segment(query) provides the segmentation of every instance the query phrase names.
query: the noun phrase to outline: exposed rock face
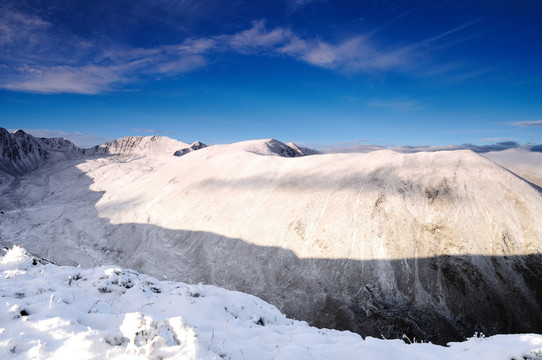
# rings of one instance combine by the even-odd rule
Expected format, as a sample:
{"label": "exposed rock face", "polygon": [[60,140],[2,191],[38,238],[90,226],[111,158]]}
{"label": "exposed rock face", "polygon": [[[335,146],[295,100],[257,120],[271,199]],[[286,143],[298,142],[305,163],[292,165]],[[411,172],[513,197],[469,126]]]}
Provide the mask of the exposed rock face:
{"label": "exposed rock face", "polygon": [[292,142],[286,143],[286,145],[293,150],[297,154],[299,154],[296,156],[303,156],[319,154],[319,152],[313,149],[307,147],[299,146]]}
{"label": "exposed rock face", "polygon": [[0,190],[9,185],[10,182],[34,170],[50,161],[73,158],[81,154],[83,152],[72,143],[66,139],[56,138],[36,138],[26,133],[22,130],[18,130],[12,133],[3,128],[0,128]]}
{"label": "exposed rock face", "polygon": [[314,150],[302,147],[298,147],[295,143],[288,143],[286,144],[281,142],[274,139],[269,140],[264,140],[263,143],[267,148],[270,153],[275,154],[282,157],[298,157],[315,154],[317,153]]}
{"label": "exposed rock face", "polygon": [[0,245],[21,244],[34,254],[64,264],[96,265],[111,262],[157,276],[192,282],[202,282],[253,293],[272,303],[288,315],[321,326],[353,330],[365,335],[394,338],[402,336],[441,343],[473,335],[476,330],[483,333],[542,332],[542,220],[542,195],[538,190],[514,174],[470,151],[405,154],[383,151],[366,154],[333,154],[290,158],[284,144],[273,139],[207,147],[181,157],[172,156],[168,145],[153,155],[143,156],[139,144],[109,146],[130,157],[99,156],[49,163],[26,175],[12,192],[22,206],[0,216]]}
{"label": "exposed rock face", "polygon": [[50,157],[49,153],[45,148],[44,144],[35,138],[27,134],[21,130],[11,133],[0,127],[0,171],[6,174],[13,175],[21,175],[33,170]]}
{"label": "exposed rock face", "polygon": [[207,145],[199,141],[196,141],[189,146],[176,151],[175,151],[173,155],[176,156],[181,156],[194,151],[207,147]]}

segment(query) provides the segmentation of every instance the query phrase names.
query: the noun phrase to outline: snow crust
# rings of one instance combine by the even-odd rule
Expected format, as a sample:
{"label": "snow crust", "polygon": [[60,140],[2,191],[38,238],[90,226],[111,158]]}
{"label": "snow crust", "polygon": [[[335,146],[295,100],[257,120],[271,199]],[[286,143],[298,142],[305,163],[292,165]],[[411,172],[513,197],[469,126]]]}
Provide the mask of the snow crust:
{"label": "snow crust", "polygon": [[253,296],[212,286],[194,285],[155,279],[128,269],[106,266],[87,269],[54,265],[28,255],[22,247],[14,246],[0,259],[0,357],[4,359],[25,359],[29,358],[52,359],[74,358],[81,359],[344,359],[373,359],[380,358],[415,359],[499,359],[508,360],[512,358],[542,359],[542,335],[530,334],[485,337],[479,334],[463,342],[450,344],[446,347],[423,343],[408,344],[400,340],[385,340],[368,337],[364,339],[355,333],[309,327],[305,322],[288,319],[273,306]]}

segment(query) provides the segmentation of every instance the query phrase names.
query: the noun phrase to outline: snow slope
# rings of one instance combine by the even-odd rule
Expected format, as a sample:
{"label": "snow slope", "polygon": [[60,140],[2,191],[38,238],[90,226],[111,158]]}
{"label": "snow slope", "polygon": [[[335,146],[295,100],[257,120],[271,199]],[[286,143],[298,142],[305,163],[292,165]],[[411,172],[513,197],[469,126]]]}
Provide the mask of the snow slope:
{"label": "snow slope", "polygon": [[285,359],[364,359],[389,358],[412,359],[463,359],[542,359],[542,335],[529,334],[519,335],[477,336],[460,343],[451,343],[446,347],[423,343],[407,344],[400,340],[383,340],[368,337],[364,339],[354,333],[309,327],[306,323],[288,319],[273,306],[253,296],[212,286],[194,285],[160,280],[126,269],[107,266],[89,269],[70,267],[60,267],[30,256],[21,247],[14,247],[0,259],[0,357],[7,359],[29,358],[52,359],[74,358],[81,359]]}
{"label": "snow slope", "polygon": [[159,145],[165,151],[131,151],[135,146],[116,146],[127,150],[116,156],[90,155],[49,163],[20,178],[15,189],[2,195],[4,213],[0,215],[1,245],[22,244],[34,254],[68,265],[95,266],[112,263],[155,276],[193,283],[201,282],[248,292],[273,304],[290,317],[309,321],[312,325],[353,330],[364,335],[398,337],[403,335],[440,343],[463,339],[477,332],[491,333],[542,332],[542,221],[542,195],[537,189],[498,165],[470,151],[403,154],[386,151],[363,154],[331,154],[289,158],[277,140],[261,140],[202,148],[179,157],[171,155],[176,145]]}

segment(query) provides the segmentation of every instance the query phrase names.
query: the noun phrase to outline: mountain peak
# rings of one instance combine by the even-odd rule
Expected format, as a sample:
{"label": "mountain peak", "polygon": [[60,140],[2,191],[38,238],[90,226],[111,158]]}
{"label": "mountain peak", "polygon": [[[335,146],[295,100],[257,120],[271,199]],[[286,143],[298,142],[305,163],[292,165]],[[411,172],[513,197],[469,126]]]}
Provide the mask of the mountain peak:
{"label": "mountain peak", "polygon": [[66,139],[58,138],[37,138],[19,129],[11,133],[4,128],[0,128],[0,164],[2,165],[0,173],[12,176],[17,176],[22,175],[37,168],[47,161],[65,158],[70,158],[82,153],[82,150]]}
{"label": "mountain peak", "polygon": [[277,156],[291,158],[309,155],[317,153],[317,152],[311,149],[299,147],[293,143],[284,143],[275,139],[271,138],[269,139],[251,140],[239,142],[231,145],[232,146],[251,153],[267,156]]}
{"label": "mountain peak", "polygon": [[138,156],[171,155],[180,148],[185,148],[189,146],[188,144],[163,136],[153,135],[148,137],[138,136],[129,136],[114,140],[98,146],[85,150],[85,154],[94,155],[104,154],[105,155],[117,155]]}

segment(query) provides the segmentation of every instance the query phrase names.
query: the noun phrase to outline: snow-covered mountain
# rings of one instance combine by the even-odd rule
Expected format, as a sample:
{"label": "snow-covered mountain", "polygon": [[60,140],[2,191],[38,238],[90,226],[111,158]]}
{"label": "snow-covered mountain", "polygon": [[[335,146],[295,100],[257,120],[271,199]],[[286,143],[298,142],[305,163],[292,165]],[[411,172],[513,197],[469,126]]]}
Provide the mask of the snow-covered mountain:
{"label": "snow-covered mountain", "polygon": [[34,254],[68,265],[94,266],[111,263],[155,276],[193,283],[203,282],[256,295],[278,307],[285,314],[318,326],[352,330],[364,335],[394,337],[407,336],[442,343],[471,336],[477,331],[487,334],[521,332],[542,332],[542,221],[542,193],[515,174],[470,151],[401,154],[385,150],[366,154],[332,154],[298,157],[287,155],[292,147],[274,140],[261,140],[205,147],[179,157],[172,154],[187,145],[157,137],[140,139],[138,144],[105,146],[117,149],[103,154],[99,151],[55,162],[50,161],[17,179],[17,185],[1,195],[0,231],[2,245],[21,244]]}
{"label": "snow-covered mountain", "polygon": [[14,176],[23,175],[37,168],[46,162],[51,160],[56,161],[67,158],[73,158],[76,154],[80,154],[81,150],[68,140],[59,138],[36,138],[26,133],[22,130],[18,130],[13,133],[8,132],[5,128],[0,128],[0,174],[3,177],[8,176],[11,178]]}
{"label": "snow-covered mountain", "polygon": [[84,153],[87,155],[114,155],[135,156],[139,156],[172,155],[176,150],[189,147],[189,145],[176,140],[161,136],[152,136],[147,137],[137,136],[129,136],[106,143],[102,145],[96,146],[89,149],[85,149]]}
{"label": "snow-covered mountain", "polygon": [[542,359],[542,335],[530,334],[486,337],[477,334],[463,343],[452,343],[445,347],[424,343],[407,344],[401,340],[363,339],[358,334],[309,327],[306,323],[288,319],[275,307],[253,296],[210,286],[161,281],[128,269],[107,266],[90,269],[60,267],[29,255],[21,247],[15,247],[0,258],[0,357],[4,359],[69,358],[88,359],[334,359],[398,358],[403,359],[478,359],[482,357],[494,360],[525,359]]}

